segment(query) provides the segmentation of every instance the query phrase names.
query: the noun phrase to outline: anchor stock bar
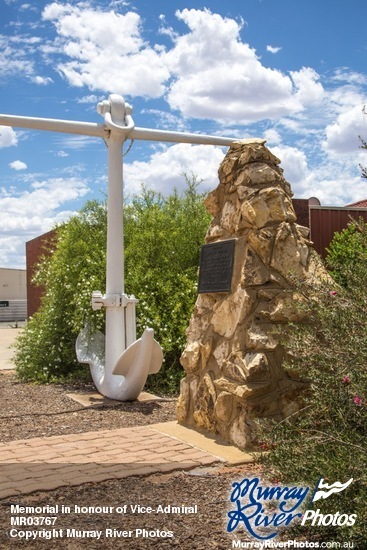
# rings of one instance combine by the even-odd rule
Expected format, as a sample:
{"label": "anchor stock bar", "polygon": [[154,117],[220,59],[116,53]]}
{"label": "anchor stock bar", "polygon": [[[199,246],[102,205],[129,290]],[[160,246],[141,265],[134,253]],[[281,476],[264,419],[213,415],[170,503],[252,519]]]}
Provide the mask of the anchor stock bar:
{"label": "anchor stock bar", "polygon": [[224,146],[229,146],[236,141],[238,141],[238,138],[228,138],[216,136],[170,131],[142,128],[136,127],[127,137],[133,139],[173,142],[196,144],[202,144]]}
{"label": "anchor stock bar", "polygon": [[66,133],[78,134],[104,138],[109,136],[109,132],[104,124],[91,123],[79,121],[72,121],[57,119],[52,119],[35,117],[17,116],[2,114],[0,114],[0,125],[42,130]]}
{"label": "anchor stock bar", "polygon": [[[42,130],[83,135],[95,137],[105,138],[109,136],[110,132],[106,125],[102,124],[79,121],[72,121],[57,119],[41,118],[0,114],[0,125]],[[238,138],[234,138],[170,131],[135,127],[134,129],[126,133],[126,139],[188,143],[191,144],[202,144],[222,146],[229,146],[236,141],[238,141]],[[253,143],[254,139],[249,140]]]}

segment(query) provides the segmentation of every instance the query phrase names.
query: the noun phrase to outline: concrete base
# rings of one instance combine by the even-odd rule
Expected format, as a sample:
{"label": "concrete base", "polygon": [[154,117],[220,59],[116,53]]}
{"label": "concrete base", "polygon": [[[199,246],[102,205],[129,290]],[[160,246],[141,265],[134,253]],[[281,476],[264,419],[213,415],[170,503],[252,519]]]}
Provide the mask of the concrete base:
{"label": "concrete base", "polygon": [[231,465],[236,465],[255,462],[256,453],[251,455],[238,449],[221,440],[219,436],[205,434],[193,429],[181,425],[176,421],[150,425],[149,427],[159,432],[170,436],[215,456]]}
{"label": "concrete base", "polygon": [[[66,396],[80,404],[84,407],[91,407],[97,405],[109,405],[118,404],[122,401],[114,400],[104,396],[97,392],[85,394],[83,393],[70,393]],[[161,400],[161,398],[147,392],[141,392],[137,400],[139,402],[146,402],[157,401]]]}

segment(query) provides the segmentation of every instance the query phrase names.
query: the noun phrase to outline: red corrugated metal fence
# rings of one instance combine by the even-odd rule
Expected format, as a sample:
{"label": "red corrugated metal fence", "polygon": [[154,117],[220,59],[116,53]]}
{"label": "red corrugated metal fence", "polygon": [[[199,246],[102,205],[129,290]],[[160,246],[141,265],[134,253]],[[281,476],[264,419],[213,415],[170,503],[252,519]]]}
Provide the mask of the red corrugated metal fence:
{"label": "red corrugated metal fence", "polygon": [[310,235],[311,241],[313,241],[315,250],[324,258],[326,257],[326,248],[328,248],[335,232],[339,232],[346,228],[351,218],[358,219],[361,217],[367,222],[367,208],[356,208],[324,207],[310,206]]}

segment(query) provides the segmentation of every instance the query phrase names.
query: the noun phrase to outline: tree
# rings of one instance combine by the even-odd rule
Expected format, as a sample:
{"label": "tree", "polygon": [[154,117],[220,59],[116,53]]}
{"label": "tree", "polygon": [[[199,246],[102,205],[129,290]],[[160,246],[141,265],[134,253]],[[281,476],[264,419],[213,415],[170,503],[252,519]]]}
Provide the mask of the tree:
{"label": "tree", "polygon": [[[363,178],[367,179],[367,168],[360,165],[361,172],[362,178]],[[367,150],[367,142],[360,136],[358,136],[360,141],[362,142],[361,148]],[[364,106],[362,112],[367,115],[366,106]]]}

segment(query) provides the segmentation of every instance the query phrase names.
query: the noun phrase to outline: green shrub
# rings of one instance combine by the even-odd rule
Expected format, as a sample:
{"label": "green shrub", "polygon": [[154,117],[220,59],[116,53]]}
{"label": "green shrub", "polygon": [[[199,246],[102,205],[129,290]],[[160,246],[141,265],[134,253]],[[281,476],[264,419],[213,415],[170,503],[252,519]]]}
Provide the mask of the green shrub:
{"label": "green shrub", "polygon": [[272,450],[267,460],[277,472],[277,476],[285,482],[315,486],[321,476],[329,483],[345,482],[353,477],[353,483],[348,489],[325,500],[319,500],[311,506],[324,514],[333,513],[357,514],[357,519],[354,526],[300,527],[298,532],[310,540],[353,540],[358,548],[364,548],[367,541],[366,529],[367,519],[367,361],[367,230],[358,224],[337,235],[330,247],[328,263],[332,268],[334,277],[345,286],[323,284],[320,288],[302,286],[301,290],[307,300],[310,322],[303,326],[288,326],[285,341],[291,358],[285,366],[295,371],[310,381],[310,390],[304,397],[304,403],[301,413],[278,424],[268,434],[268,444],[271,444]]}
{"label": "green shrub", "polygon": [[58,381],[88,375],[88,369],[77,362],[75,351],[75,340],[82,327],[88,323],[95,328],[103,329],[104,321],[101,312],[93,312],[90,305],[92,290],[104,287],[105,271],[106,207],[101,204],[89,201],[78,215],[72,217],[66,225],[58,226],[52,256],[42,258],[34,283],[45,286],[46,291],[39,311],[30,319],[18,340],[14,359],[18,375],[22,378],[39,382]]}
{"label": "green shrub", "polygon": [[344,286],[353,286],[353,273],[354,269],[361,261],[365,261],[367,252],[366,247],[367,238],[366,234],[367,230],[367,226],[362,217],[358,221],[352,220],[345,229],[340,232],[335,232],[333,239],[327,250],[327,265],[330,270],[332,276],[336,282]]}
{"label": "green shrub", "polygon": [[[159,374],[149,377],[147,387],[161,393],[176,393],[183,373],[179,360],[185,341],[185,331],[194,305],[200,249],[210,219],[203,204],[203,196],[197,192],[197,181],[188,181],[186,191],[180,196],[175,190],[168,198],[143,188],[141,195],[133,198],[125,207],[124,217],[125,253],[125,286],[127,294],[133,294],[140,300],[137,309],[137,335],[141,335],[145,327],[152,327],[155,331],[155,337],[164,349],[164,363]],[[35,281],[47,289],[40,309],[28,323],[26,329],[18,340],[15,361],[18,374],[21,378],[41,382],[66,380],[74,377],[89,376],[88,367],[78,364],[75,353],[75,341],[79,332],[86,324],[104,331],[104,311],[92,311],[90,303],[92,290],[105,291],[105,278],[106,206],[95,202],[88,202],[80,213],[58,228],[56,248],[51,257],[42,259]]]}
{"label": "green shrub", "polygon": [[187,180],[187,189],[181,197],[176,191],[166,198],[159,194],[144,188],[140,197],[135,197],[125,211],[125,246],[126,292],[133,294],[139,298],[137,313],[137,326],[139,335],[147,325],[155,330],[155,337],[164,349],[164,363],[159,373],[148,377],[147,388],[162,393],[176,393],[184,372],[179,362],[185,343],[185,332],[196,300],[197,278],[200,250],[210,219],[203,203],[203,196],[197,192],[198,183],[194,177],[191,181]]}

